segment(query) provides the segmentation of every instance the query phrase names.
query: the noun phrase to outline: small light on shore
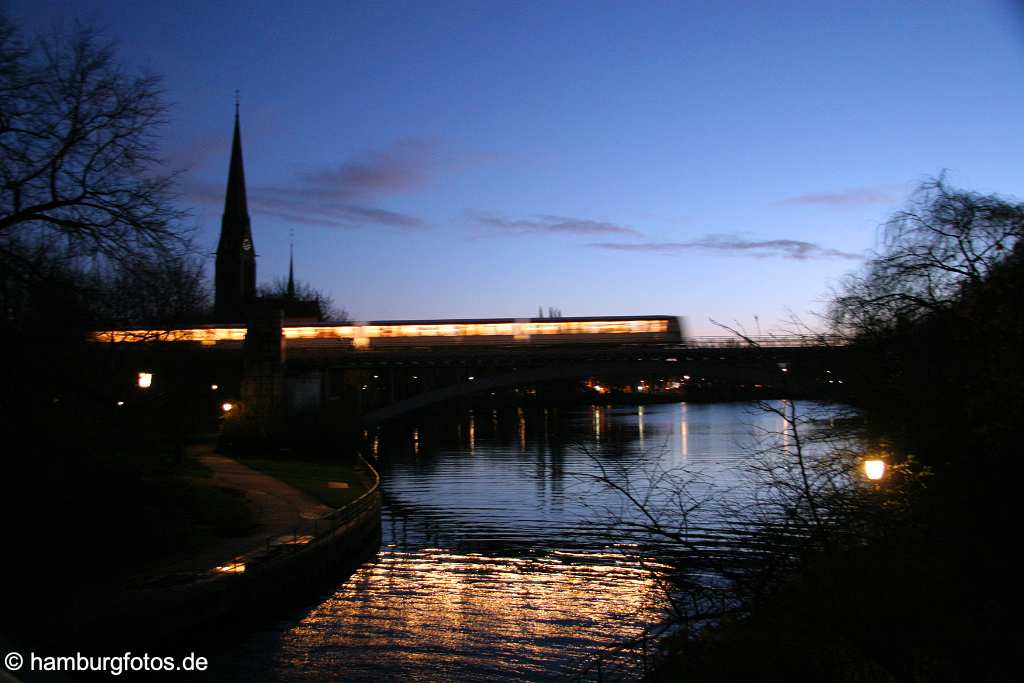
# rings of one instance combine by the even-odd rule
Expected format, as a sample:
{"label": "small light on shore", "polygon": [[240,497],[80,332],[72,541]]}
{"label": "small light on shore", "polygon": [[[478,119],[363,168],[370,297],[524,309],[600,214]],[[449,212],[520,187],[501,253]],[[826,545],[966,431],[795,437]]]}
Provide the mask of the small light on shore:
{"label": "small light on shore", "polygon": [[210,386],[211,390],[215,391],[219,389],[219,385],[217,384],[211,384]]}
{"label": "small light on shore", "polygon": [[225,413],[229,412],[233,410],[234,406],[232,403],[228,402],[224,402],[222,405],[222,409]]}
{"label": "small light on shore", "polygon": [[139,372],[137,376],[137,387],[144,389],[151,387],[153,377],[152,373],[146,372]]}
{"label": "small light on shore", "polygon": [[879,459],[864,460],[864,468],[867,478],[871,480],[878,480],[882,479],[885,473],[886,466],[884,461]]}
{"label": "small light on shore", "polygon": [[116,402],[117,406],[122,406],[124,405],[124,401],[118,401]]}

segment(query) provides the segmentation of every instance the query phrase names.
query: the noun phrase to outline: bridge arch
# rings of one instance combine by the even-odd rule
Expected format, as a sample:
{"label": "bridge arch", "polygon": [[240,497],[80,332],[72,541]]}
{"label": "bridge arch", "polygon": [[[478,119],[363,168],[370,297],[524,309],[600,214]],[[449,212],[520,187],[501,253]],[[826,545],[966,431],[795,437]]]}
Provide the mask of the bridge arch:
{"label": "bridge arch", "polygon": [[517,369],[429,390],[367,412],[361,418],[366,425],[378,424],[431,406],[525,384],[534,384],[560,380],[583,379],[596,376],[623,375],[658,375],[679,376],[685,374],[706,378],[757,383],[768,383],[779,380],[779,367],[774,364],[747,364],[725,363],[697,359],[672,361],[628,361],[592,362],[584,364],[561,363],[532,368]]}

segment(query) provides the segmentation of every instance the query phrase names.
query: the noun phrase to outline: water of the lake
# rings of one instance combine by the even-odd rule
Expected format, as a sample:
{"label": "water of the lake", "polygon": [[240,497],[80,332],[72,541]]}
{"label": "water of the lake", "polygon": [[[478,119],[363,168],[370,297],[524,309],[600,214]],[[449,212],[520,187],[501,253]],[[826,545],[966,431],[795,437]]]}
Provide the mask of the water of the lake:
{"label": "water of the lake", "polygon": [[639,677],[644,661],[634,647],[627,656],[610,654],[616,644],[635,639],[664,621],[664,599],[651,575],[627,551],[600,533],[602,516],[618,505],[618,498],[592,481],[602,467],[634,473],[636,482],[652,470],[686,467],[725,494],[744,483],[736,469],[751,457],[753,445],[764,433],[783,430],[781,419],[745,402],[547,409],[488,409],[432,419],[377,439],[377,465],[383,476],[382,544],[379,553],[318,603],[254,634],[227,659],[238,663],[234,680],[309,681],[441,681],[552,680]]}

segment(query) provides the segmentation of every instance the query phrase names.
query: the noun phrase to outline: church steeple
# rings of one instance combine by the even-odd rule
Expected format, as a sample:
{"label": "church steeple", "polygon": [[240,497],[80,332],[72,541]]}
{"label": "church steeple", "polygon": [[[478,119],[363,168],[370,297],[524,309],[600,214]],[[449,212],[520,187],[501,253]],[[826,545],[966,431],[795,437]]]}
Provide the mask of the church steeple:
{"label": "church steeple", "polygon": [[240,130],[239,104],[236,93],[234,131],[221,232],[217,250],[215,284],[215,312],[218,322],[245,322],[250,306],[255,295],[255,255],[253,249],[250,220],[248,215]]}
{"label": "church steeple", "polygon": [[236,219],[243,219],[248,224],[247,202],[240,131],[239,110],[239,104],[236,99],[234,130],[224,210],[225,219],[229,216]]}

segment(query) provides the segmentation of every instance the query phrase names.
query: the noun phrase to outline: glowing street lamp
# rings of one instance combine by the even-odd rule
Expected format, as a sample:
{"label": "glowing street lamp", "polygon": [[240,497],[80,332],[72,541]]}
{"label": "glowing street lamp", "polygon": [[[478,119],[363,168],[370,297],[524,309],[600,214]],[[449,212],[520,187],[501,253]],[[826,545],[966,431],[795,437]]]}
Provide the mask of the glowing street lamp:
{"label": "glowing street lamp", "polygon": [[229,402],[224,402],[221,407],[224,413],[227,413],[234,409],[234,404],[233,404]]}
{"label": "glowing street lamp", "polygon": [[868,479],[875,481],[882,479],[884,477],[886,466],[884,460],[878,459],[869,459],[864,461],[864,470]]}
{"label": "glowing street lamp", "polygon": [[152,384],[153,375],[149,372],[139,372],[137,375],[137,385],[139,388],[146,389],[150,388]]}

